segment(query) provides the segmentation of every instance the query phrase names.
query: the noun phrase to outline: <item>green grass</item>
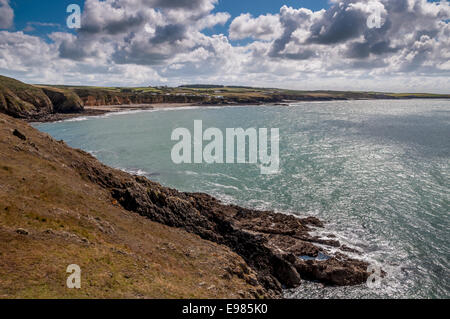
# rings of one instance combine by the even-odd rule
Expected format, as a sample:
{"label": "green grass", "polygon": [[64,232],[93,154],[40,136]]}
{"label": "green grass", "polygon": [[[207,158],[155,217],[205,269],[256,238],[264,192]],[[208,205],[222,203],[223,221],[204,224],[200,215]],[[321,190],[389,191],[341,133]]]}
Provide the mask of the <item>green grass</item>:
{"label": "green grass", "polygon": [[389,96],[398,97],[408,97],[427,98],[436,98],[443,97],[447,98],[450,97],[450,95],[440,94],[421,93],[390,93]]}
{"label": "green grass", "polygon": [[[252,286],[234,273],[230,279],[225,279],[227,268],[235,269],[245,261],[225,247],[201,239],[182,230],[161,225],[137,214],[125,210],[114,201],[108,191],[82,177],[79,171],[72,167],[72,163],[101,166],[96,160],[53,140],[22,122],[0,114],[0,147],[0,294],[0,298],[238,298],[240,291],[244,291],[247,297],[254,297],[260,288]],[[74,263],[80,265],[82,272],[82,289],[66,289],[67,266]],[[10,133],[16,128],[27,136],[27,141],[21,142]],[[19,228],[27,229],[29,235],[17,234]],[[15,148],[19,142],[22,151]],[[36,146],[31,152],[31,143]],[[208,285],[198,285],[205,281]]]}
{"label": "green grass", "polygon": [[[390,93],[367,91],[343,91],[321,90],[312,91],[272,88],[251,87],[243,86],[203,85],[186,85],[178,87],[115,87],[93,86],[71,85],[47,85],[45,86],[72,92],[83,98],[90,96],[97,98],[106,98],[106,100],[110,100],[116,97],[128,97],[132,95],[171,95],[204,96],[213,97],[222,96],[237,101],[248,99],[259,99],[263,100],[268,98],[277,97],[299,98],[353,99],[395,98],[450,98],[450,94],[407,93]],[[0,76],[0,89],[2,84],[17,90],[32,89],[33,87],[10,78]],[[21,105],[21,107],[26,109],[27,105]]]}

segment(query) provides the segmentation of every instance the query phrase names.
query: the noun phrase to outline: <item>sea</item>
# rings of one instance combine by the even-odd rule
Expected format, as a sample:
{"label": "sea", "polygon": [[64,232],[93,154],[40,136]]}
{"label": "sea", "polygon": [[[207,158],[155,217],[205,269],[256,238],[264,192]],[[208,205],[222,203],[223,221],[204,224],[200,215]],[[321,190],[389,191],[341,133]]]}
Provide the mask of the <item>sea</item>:
{"label": "sea", "polygon": [[[107,165],[138,175],[145,176],[166,186],[189,192],[203,192],[215,196],[225,202],[252,208],[302,216],[315,216],[327,222],[325,229],[314,230],[319,236],[332,233],[343,243],[360,251],[360,255],[355,256],[383,269],[387,275],[376,285],[363,285],[351,287],[325,287],[319,283],[305,281],[299,288],[285,291],[285,298],[450,298],[450,100],[418,100],[383,100],[302,102],[285,105],[168,108],[114,113],[92,117],[81,117],[58,122],[33,124],[36,128],[73,147],[85,150]],[[279,129],[279,173],[262,175],[259,163],[245,164],[218,163],[174,164],[171,154],[176,141],[171,138],[176,128],[186,128],[193,133],[195,120],[201,120],[204,128],[217,128],[224,132],[229,128]]]}

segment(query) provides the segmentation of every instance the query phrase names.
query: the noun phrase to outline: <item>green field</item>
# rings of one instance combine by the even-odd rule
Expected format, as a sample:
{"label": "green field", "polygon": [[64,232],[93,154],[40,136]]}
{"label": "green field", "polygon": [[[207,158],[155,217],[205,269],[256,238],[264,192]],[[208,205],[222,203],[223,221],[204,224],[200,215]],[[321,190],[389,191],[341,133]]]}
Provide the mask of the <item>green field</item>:
{"label": "green field", "polygon": [[411,98],[450,98],[450,94],[411,93],[364,92],[350,91],[337,91],[321,90],[315,91],[293,90],[273,88],[259,88],[232,86],[210,85],[188,85],[176,87],[110,87],[88,86],[81,86],[53,85],[53,87],[66,89],[78,92],[83,92],[88,95],[111,94],[145,94],[168,95],[206,96],[210,97],[239,99],[240,98],[255,98],[268,99],[286,96],[285,97],[293,99],[355,99],[378,99],[382,98],[386,99],[390,98],[394,99]]}

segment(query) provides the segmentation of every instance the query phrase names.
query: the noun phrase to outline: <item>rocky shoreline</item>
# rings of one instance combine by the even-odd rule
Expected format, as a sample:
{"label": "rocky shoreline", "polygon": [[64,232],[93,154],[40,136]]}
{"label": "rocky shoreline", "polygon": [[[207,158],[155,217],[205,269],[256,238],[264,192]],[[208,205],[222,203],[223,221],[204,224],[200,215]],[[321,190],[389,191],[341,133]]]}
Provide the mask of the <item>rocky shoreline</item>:
{"label": "rocky shoreline", "polygon": [[[118,183],[133,184],[133,176],[106,167],[87,154],[69,147],[62,141],[58,141],[22,121],[0,114],[0,298],[102,298],[139,298],[172,298],[193,299],[216,298],[267,298],[272,296],[258,282],[256,274],[240,256],[227,247],[204,239],[181,228],[170,227],[125,209],[112,195],[112,189],[94,181],[87,174],[111,181],[114,175]],[[65,269],[71,264],[78,264],[82,270],[82,289],[66,289],[67,274]]]}
{"label": "rocky shoreline", "polygon": [[[72,149],[62,142],[58,142],[47,136],[48,144],[56,160],[74,171],[84,180],[100,187],[108,193],[115,205],[158,223],[183,230],[196,235],[205,240],[227,247],[242,258],[257,276],[240,275],[252,285],[264,287],[267,296],[281,297],[283,289],[299,287],[303,280],[312,280],[328,285],[346,286],[364,284],[369,276],[366,262],[349,257],[346,252],[356,252],[333,238],[321,238],[309,234],[313,231],[324,227],[324,222],[314,217],[299,218],[294,216],[267,211],[260,211],[232,205],[226,205],[209,195],[200,193],[185,193],[165,187],[144,177],[136,176],[108,167],[86,152]],[[23,122],[11,135],[33,148],[34,141],[29,138],[30,134],[43,135]],[[338,252],[331,253],[329,247]]]}
{"label": "rocky shoreline", "polygon": [[311,102],[361,100],[411,99],[420,98],[449,98],[449,95],[411,94],[402,94],[359,92],[344,92],[322,91],[307,92],[276,89],[236,88],[230,90],[221,88],[206,90],[190,89],[186,87],[172,88],[101,88],[57,86],[31,85],[0,75],[0,112],[4,113],[13,117],[23,119],[29,122],[47,122],[65,120],[81,116],[101,115],[107,113],[128,110],[143,110],[163,107],[206,106],[272,105],[288,105],[293,102]]}
{"label": "rocky shoreline", "polygon": [[[165,187],[146,178],[113,169],[102,164],[89,154],[78,150],[77,155],[71,162],[71,166],[84,178],[100,186],[109,192],[118,205],[129,211],[134,212],[151,220],[172,227],[181,228],[206,240],[228,247],[243,258],[246,262],[257,274],[257,283],[261,284],[272,296],[280,296],[283,289],[299,287],[303,279],[318,281],[326,285],[356,285],[365,283],[369,275],[367,271],[368,264],[363,261],[351,258],[344,253],[348,251],[354,251],[334,239],[323,239],[309,234],[312,230],[324,227],[324,223],[315,217],[298,218],[291,215],[249,209],[233,205],[226,205],[209,195],[198,193],[184,193]],[[339,252],[332,254],[322,247],[338,248]],[[327,258],[316,258],[320,255]]]}
{"label": "rocky shoreline", "polygon": [[[173,227],[182,228],[203,238],[228,247],[242,257],[252,269],[256,271],[258,280],[269,292],[279,296],[284,288],[294,288],[300,286],[302,279],[317,281],[326,285],[348,286],[366,283],[368,276],[366,262],[350,258],[344,251],[354,251],[334,239],[324,239],[310,235],[310,231],[324,227],[324,223],[315,217],[302,218],[268,211],[259,211],[232,205],[225,205],[216,199],[206,194],[182,193],[172,189],[166,188],[143,177],[122,175],[91,170],[87,167],[80,167],[79,170],[87,170],[86,177],[108,189],[113,197],[127,210],[135,212],[152,220]],[[337,248],[341,251],[331,255],[323,246]]]}
{"label": "rocky shoreline", "polygon": [[[244,259],[247,264],[256,274],[256,278],[249,280],[252,285],[262,285],[270,296],[280,296],[284,288],[298,287],[303,279],[318,281],[326,285],[354,285],[363,284],[369,276],[366,262],[350,258],[345,252],[356,252],[334,239],[325,239],[310,235],[311,230],[324,227],[323,222],[314,217],[298,218],[293,216],[266,211],[259,211],[232,205],[226,205],[206,194],[182,193],[146,179],[107,167],[89,154],[78,150],[73,150],[66,145],[49,138],[47,147],[59,150],[53,156],[57,156],[56,161],[64,163],[87,181],[101,187],[109,194],[116,204],[128,211],[138,214],[160,224],[182,229],[203,239],[227,247]],[[0,112],[32,122],[46,122],[64,120],[81,116],[93,116],[118,111],[147,109],[172,106],[182,107],[192,105],[183,97],[177,97],[176,103],[167,103],[168,95],[156,104],[134,105],[115,105],[116,99],[108,97],[110,106],[99,107],[91,96],[76,93],[82,98],[67,90],[33,87],[5,77],[6,86],[2,88],[5,98],[1,105]],[[299,96],[295,97],[282,95],[271,100],[241,99],[229,101],[217,100],[200,101],[200,105],[225,105],[281,103],[287,99],[301,100]],[[42,136],[23,122],[16,122],[21,124],[11,134],[27,143],[32,150],[36,145],[27,138],[28,134]],[[330,253],[326,247],[337,249],[337,253]],[[40,108],[39,101],[45,101],[45,109]],[[95,105],[85,108],[82,103]],[[322,97],[311,100],[327,99]],[[156,96],[151,95],[152,102]],[[120,100],[120,104],[127,102]]]}

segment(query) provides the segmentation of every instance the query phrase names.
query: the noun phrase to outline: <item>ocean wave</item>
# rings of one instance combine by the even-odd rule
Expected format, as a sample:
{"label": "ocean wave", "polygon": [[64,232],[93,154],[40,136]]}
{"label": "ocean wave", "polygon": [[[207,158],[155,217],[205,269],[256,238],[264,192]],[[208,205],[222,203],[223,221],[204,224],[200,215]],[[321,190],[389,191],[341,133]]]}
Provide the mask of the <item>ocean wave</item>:
{"label": "ocean wave", "polygon": [[154,109],[140,109],[138,110],[129,110],[123,111],[111,112],[101,115],[97,116],[93,116],[93,117],[102,118],[108,118],[113,116],[128,115],[142,113],[146,113],[153,112],[156,110]]}
{"label": "ocean wave", "polygon": [[240,189],[238,187],[229,185],[224,185],[219,183],[209,182],[208,184],[213,186],[218,187],[222,189],[230,189],[238,191],[240,191]]}
{"label": "ocean wave", "polygon": [[[190,110],[205,109],[217,109],[225,107],[223,106],[175,106],[173,107],[157,107],[149,109],[135,109],[120,111],[114,111],[99,115],[83,116],[67,119],[55,121],[52,123],[74,122],[78,122],[85,121],[91,119],[100,119],[109,118],[115,116],[129,115],[143,113],[159,112],[174,111]],[[246,107],[246,105],[234,105],[232,106],[226,106],[229,107]],[[40,122],[35,122],[36,124],[40,124]]]}
{"label": "ocean wave", "polygon": [[223,177],[229,179],[235,180],[236,181],[240,181],[239,179],[230,175],[229,175],[222,173],[201,173],[202,175],[212,177]]}
{"label": "ocean wave", "polygon": [[187,175],[193,176],[198,175],[198,173],[193,171],[187,171],[189,170],[183,172]]}
{"label": "ocean wave", "polygon": [[137,176],[150,176],[151,174],[144,170],[136,168],[121,168],[119,167],[118,169],[130,174]]}
{"label": "ocean wave", "polygon": [[61,121],[64,122],[78,122],[88,120],[88,117],[83,116],[81,117],[77,117]]}

